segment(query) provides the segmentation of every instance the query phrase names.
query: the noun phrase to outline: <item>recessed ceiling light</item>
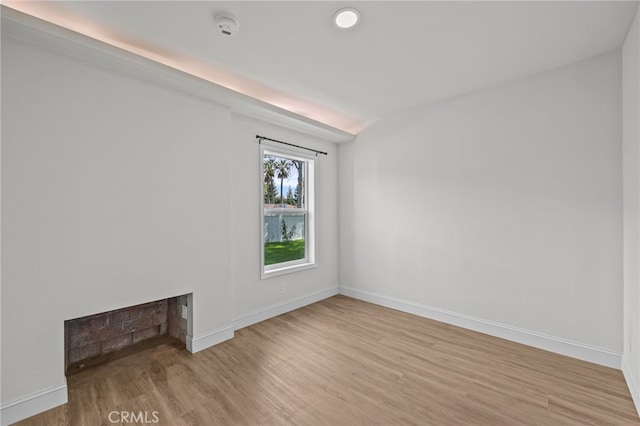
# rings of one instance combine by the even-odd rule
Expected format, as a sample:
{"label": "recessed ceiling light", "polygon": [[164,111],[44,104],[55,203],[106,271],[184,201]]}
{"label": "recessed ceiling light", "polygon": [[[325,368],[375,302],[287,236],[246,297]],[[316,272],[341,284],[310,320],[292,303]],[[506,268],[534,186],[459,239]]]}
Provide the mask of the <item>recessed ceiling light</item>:
{"label": "recessed ceiling light", "polygon": [[360,14],[358,10],[354,8],[349,7],[338,10],[335,14],[333,18],[334,24],[340,29],[350,29],[354,27],[359,23],[360,19]]}

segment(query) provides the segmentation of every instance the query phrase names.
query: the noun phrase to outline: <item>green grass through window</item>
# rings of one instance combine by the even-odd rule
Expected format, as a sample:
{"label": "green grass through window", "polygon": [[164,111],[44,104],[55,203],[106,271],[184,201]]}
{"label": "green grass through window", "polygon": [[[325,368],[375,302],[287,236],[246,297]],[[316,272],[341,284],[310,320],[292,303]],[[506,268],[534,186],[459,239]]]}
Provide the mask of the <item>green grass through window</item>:
{"label": "green grass through window", "polygon": [[265,265],[268,265],[297,260],[305,258],[305,239],[299,239],[297,240],[293,240],[286,242],[269,242],[265,243],[264,251]]}

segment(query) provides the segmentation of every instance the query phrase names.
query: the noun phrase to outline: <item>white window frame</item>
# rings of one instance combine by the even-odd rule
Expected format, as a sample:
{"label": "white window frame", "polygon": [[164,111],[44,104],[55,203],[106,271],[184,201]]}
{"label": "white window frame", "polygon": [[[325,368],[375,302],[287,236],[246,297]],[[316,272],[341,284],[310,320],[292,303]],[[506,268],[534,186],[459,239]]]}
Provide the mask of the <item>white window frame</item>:
{"label": "white window frame", "polygon": [[[261,280],[296,272],[316,267],[316,236],[315,203],[317,160],[316,156],[301,152],[268,145],[262,142],[260,152],[260,179],[259,183],[260,205],[260,262]],[[264,194],[264,155],[271,155],[305,162],[306,169],[304,194],[306,199],[305,210],[305,255],[303,259],[269,265],[265,265],[264,249],[265,245]],[[290,209],[274,208],[267,211],[274,213],[296,213]]]}

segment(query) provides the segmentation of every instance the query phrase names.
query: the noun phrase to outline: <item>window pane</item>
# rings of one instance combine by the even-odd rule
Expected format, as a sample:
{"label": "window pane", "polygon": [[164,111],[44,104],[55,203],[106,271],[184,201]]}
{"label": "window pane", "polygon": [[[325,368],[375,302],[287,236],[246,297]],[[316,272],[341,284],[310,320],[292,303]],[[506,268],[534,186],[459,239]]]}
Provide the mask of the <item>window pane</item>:
{"label": "window pane", "polygon": [[306,163],[305,161],[267,154],[263,160],[264,164],[263,173],[263,191],[265,208],[305,208],[305,175]]}
{"label": "window pane", "polygon": [[305,258],[305,230],[306,214],[294,212],[290,213],[271,213],[265,212],[264,217],[264,264],[269,265],[303,259]]}

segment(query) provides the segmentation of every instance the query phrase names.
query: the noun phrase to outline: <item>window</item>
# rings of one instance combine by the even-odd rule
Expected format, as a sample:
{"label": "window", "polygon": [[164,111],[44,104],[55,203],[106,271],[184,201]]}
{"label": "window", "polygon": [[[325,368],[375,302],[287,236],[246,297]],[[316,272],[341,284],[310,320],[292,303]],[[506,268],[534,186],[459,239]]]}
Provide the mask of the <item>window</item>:
{"label": "window", "polygon": [[261,216],[262,228],[262,277],[264,278],[309,267],[315,264],[314,186],[315,158],[263,146],[261,152],[262,212]]}

